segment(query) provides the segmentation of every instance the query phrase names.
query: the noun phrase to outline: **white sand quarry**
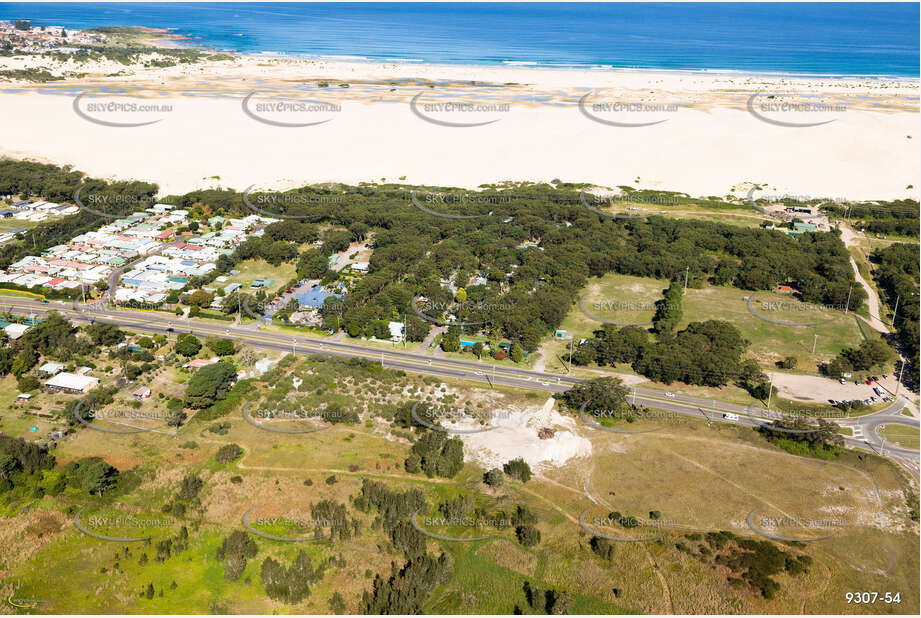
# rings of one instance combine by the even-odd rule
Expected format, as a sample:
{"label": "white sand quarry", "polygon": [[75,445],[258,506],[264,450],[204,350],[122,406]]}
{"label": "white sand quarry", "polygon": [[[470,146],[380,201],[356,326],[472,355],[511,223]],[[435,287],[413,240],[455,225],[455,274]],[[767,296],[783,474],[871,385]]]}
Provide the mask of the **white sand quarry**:
{"label": "white sand quarry", "polygon": [[[465,460],[474,462],[486,469],[501,467],[503,463],[519,457],[528,463],[534,472],[540,472],[548,468],[561,466],[576,458],[590,457],[592,452],[591,442],[579,433],[578,424],[574,418],[563,416],[555,410],[555,400],[551,397],[541,406],[531,406],[494,413],[491,430],[470,434],[458,434],[465,446]],[[463,421],[446,426],[457,429],[475,429],[481,427],[473,422]],[[540,439],[537,432],[544,426],[555,430],[554,436],[547,439]]]}

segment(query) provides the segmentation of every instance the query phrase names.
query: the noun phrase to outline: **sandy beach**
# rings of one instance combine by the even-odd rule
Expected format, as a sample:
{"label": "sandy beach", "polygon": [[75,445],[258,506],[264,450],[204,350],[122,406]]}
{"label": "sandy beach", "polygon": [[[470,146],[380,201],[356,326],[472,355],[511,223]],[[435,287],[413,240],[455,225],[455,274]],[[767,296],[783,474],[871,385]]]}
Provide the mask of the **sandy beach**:
{"label": "sandy beach", "polygon": [[469,66],[331,61],[252,56],[159,68],[108,62],[66,63],[37,56],[0,57],[0,71],[42,68],[67,79],[39,84],[0,79],[3,135],[0,155],[71,165],[95,176],[156,181],[165,195],[209,187],[282,188],[316,182],[394,182],[470,188],[505,181],[563,181],[681,191],[694,195],[742,195],[755,185],[768,193],[853,200],[917,198],[921,162],[917,156],[919,83],[914,81],[667,72],[538,68],[525,66]]}

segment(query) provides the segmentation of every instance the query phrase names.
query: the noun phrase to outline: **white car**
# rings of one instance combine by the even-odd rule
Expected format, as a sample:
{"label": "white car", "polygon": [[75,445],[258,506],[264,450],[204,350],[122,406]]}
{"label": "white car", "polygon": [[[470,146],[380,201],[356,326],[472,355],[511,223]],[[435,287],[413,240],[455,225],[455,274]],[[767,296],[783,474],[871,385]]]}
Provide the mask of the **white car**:
{"label": "white car", "polygon": [[485,375],[484,372],[480,371],[474,371],[475,375],[481,376]]}
{"label": "white car", "polygon": [[671,392],[666,392],[665,395],[668,398],[674,398],[675,396],[675,394]]}

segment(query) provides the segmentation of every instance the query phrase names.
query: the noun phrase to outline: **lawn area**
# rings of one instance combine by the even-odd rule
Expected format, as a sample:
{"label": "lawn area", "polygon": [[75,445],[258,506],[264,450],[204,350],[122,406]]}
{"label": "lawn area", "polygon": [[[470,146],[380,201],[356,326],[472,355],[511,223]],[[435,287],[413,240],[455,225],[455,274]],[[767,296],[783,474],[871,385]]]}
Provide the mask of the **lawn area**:
{"label": "lawn area", "polygon": [[[689,288],[683,302],[683,319],[678,329],[693,321],[724,320],[734,324],[750,343],[749,352],[763,366],[773,368],[774,363],[790,356],[798,358],[797,369],[816,373],[818,364],[835,356],[844,348],[859,345],[863,338],[854,317],[843,312],[801,302],[788,294],[761,291],[752,293],[728,287],[709,286],[704,288]],[[655,303],[662,298],[662,292],[668,285],[667,281],[611,273],[591,280],[582,291],[582,308],[576,302],[560,326],[573,335],[576,345],[581,338],[587,338],[607,320],[617,322],[621,325],[632,324],[648,327],[655,312]],[[548,370],[565,371],[557,356],[567,360],[569,342],[547,338],[543,342]],[[769,320],[800,324],[796,326],[780,324]],[[753,297],[750,310],[747,299]]]}
{"label": "lawn area", "polygon": [[915,449],[919,449],[919,436],[921,436],[921,432],[916,428],[903,425],[894,424],[892,425],[886,425],[880,428],[879,433],[888,441],[905,448]]}
{"label": "lawn area", "polygon": [[249,286],[255,279],[266,278],[274,280],[274,286],[267,293],[275,291],[280,286],[284,285],[291,279],[296,277],[296,266],[294,262],[284,262],[277,266],[273,266],[262,259],[252,259],[243,261],[236,265],[235,269],[241,272],[237,275],[228,275],[228,281],[221,283],[215,282],[211,284],[216,288],[232,283],[242,283],[242,291],[252,292]]}

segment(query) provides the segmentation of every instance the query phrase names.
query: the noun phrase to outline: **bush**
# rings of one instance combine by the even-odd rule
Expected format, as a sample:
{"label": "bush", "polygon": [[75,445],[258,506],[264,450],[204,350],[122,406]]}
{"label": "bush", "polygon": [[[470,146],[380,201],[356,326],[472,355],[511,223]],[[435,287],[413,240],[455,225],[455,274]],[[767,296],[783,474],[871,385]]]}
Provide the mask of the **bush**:
{"label": "bush", "polygon": [[492,487],[500,486],[503,482],[504,478],[502,470],[497,468],[493,468],[484,474],[484,483]]}
{"label": "bush", "polygon": [[179,338],[175,346],[175,352],[189,358],[196,355],[201,350],[202,346],[201,342],[198,338],[191,334],[185,334]]}
{"label": "bush", "polygon": [[503,469],[506,475],[519,480],[524,483],[525,483],[531,478],[532,474],[530,467],[522,458],[517,458],[504,464]]}
{"label": "bush", "polygon": [[535,527],[531,525],[520,525],[515,528],[515,533],[519,543],[523,546],[530,547],[540,542],[541,536],[540,531]]}
{"label": "bush", "polygon": [[215,455],[215,460],[219,463],[224,464],[232,462],[241,457],[244,453],[243,449],[239,446],[235,444],[229,444],[221,447]]}
{"label": "bush", "polygon": [[33,376],[29,375],[22,375],[17,378],[17,387],[20,392],[24,393],[37,390],[41,388],[41,382]]}

